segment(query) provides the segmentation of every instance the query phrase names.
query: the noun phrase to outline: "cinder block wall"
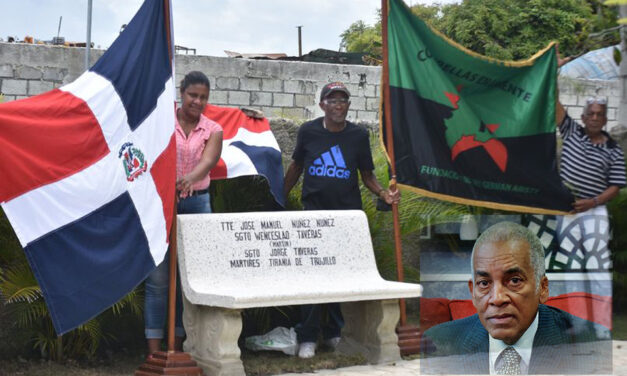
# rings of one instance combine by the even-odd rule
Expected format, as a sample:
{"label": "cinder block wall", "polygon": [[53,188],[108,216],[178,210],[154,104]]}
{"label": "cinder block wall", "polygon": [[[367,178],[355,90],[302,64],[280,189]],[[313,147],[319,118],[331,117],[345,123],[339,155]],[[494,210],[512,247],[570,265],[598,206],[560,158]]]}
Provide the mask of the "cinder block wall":
{"label": "cinder block wall", "polygon": [[[337,80],[345,82],[352,94],[349,120],[375,123],[378,119],[381,67],[282,61],[236,59],[224,57],[177,55],[175,68],[177,85],[186,73],[192,70],[201,70],[210,78],[211,84],[210,102],[217,105],[260,108],[269,118],[285,118],[297,121],[314,118],[323,114],[318,106],[320,90],[326,83]],[[15,100],[42,93],[73,81],[84,71],[84,50],[79,48],[0,43],[0,93],[4,93],[5,101]],[[573,117],[580,118],[585,98],[596,94],[608,98],[608,129],[617,124],[617,112],[620,100],[620,84],[616,81],[577,80],[560,78],[560,99]],[[92,50],[91,60],[92,64],[103,54],[103,50]]]}

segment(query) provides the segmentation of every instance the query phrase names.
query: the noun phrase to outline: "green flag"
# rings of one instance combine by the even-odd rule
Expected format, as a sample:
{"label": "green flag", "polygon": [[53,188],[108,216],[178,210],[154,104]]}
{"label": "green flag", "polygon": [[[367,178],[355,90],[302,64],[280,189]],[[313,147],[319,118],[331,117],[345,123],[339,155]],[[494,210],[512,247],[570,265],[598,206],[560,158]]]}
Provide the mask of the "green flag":
{"label": "green flag", "polygon": [[390,97],[398,183],[412,188],[427,196],[461,203],[522,212],[553,213],[569,211],[574,198],[561,182],[557,170],[555,125],[556,82],[556,51],[553,43],[526,61],[502,61],[479,55],[462,47],[431,28],[411,12],[401,0],[389,0],[388,33],[388,54]]}

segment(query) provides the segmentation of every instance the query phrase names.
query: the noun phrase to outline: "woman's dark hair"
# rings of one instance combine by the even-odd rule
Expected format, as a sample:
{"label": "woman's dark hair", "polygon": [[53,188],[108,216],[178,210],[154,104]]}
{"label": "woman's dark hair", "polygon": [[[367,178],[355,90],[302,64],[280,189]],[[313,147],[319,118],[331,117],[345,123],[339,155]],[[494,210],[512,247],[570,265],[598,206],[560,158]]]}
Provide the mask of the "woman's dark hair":
{"label": "woman's dark hair", "polygon": [[199,84],[205,85],[208,88],[210,88],[210,84],[209,80],[205,74],[199,71],[191,71],[184,77],[180,84],[180,92],[183,93],[190,85]]}

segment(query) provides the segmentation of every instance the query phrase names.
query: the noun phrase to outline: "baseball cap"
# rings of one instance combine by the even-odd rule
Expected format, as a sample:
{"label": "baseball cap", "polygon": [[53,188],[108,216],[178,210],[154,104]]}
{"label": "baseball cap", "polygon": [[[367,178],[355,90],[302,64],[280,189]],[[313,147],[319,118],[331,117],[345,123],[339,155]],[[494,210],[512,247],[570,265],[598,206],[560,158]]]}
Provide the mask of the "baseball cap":
{"label": "baseball cap", "polygon": [[337,91],[345,93],[348,97],[350,97],[350,93],[344,84],[340,82],[332,82],[327,84],[322,88],[322,89],[320,97],[320,102],[321,102],[328,96],[332,93]]}

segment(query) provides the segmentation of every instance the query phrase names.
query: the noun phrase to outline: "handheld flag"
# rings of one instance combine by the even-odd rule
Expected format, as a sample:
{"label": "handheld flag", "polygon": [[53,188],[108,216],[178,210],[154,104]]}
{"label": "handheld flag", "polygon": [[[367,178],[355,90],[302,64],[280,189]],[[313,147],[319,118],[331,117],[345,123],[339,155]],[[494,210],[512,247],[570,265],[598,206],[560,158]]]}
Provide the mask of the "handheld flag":
{"label": "handheld flag", "polygon": [[555,124],[556,67],[555,48],[551,45],[528,60],[517,62],[501,61],[478,55],[458,45],[432,29],[410,11],[401,0],[389,0],[388,43],[389,84],[395,158],[398,183],[427,196],[467,204],[523,212],[562,214],[570,209],[574,198],[562,184],[557,171]]}
{"label": "handheld flag", "polygon": [[283,190],[283,169],[280,148],[271,130],[268,118],[258,119],[247,116],[241,109],[222,107],[208,104],[205,109],[204,115],[220,124],[223,129],[223,146],[220,160],[211,172],[211,180],[217,180],[249,175],[263,175],[268,182],[271,192],[277,203],[284,207],[285,201]]}
{"label": "handheld flag", "polygon": [[163,0],[146,0],[131,22],[96,64],[71,84],[31,98],[0,104],[0,175],[4,178],[0,190],[0,202],[22,245],[41,288],[57,333],[62,334],[90,319],[114,303],[134,288],[162,261],[166,251],[174,204],[176,149],[174,134],[174,113],[175,93],[167,23]]}

